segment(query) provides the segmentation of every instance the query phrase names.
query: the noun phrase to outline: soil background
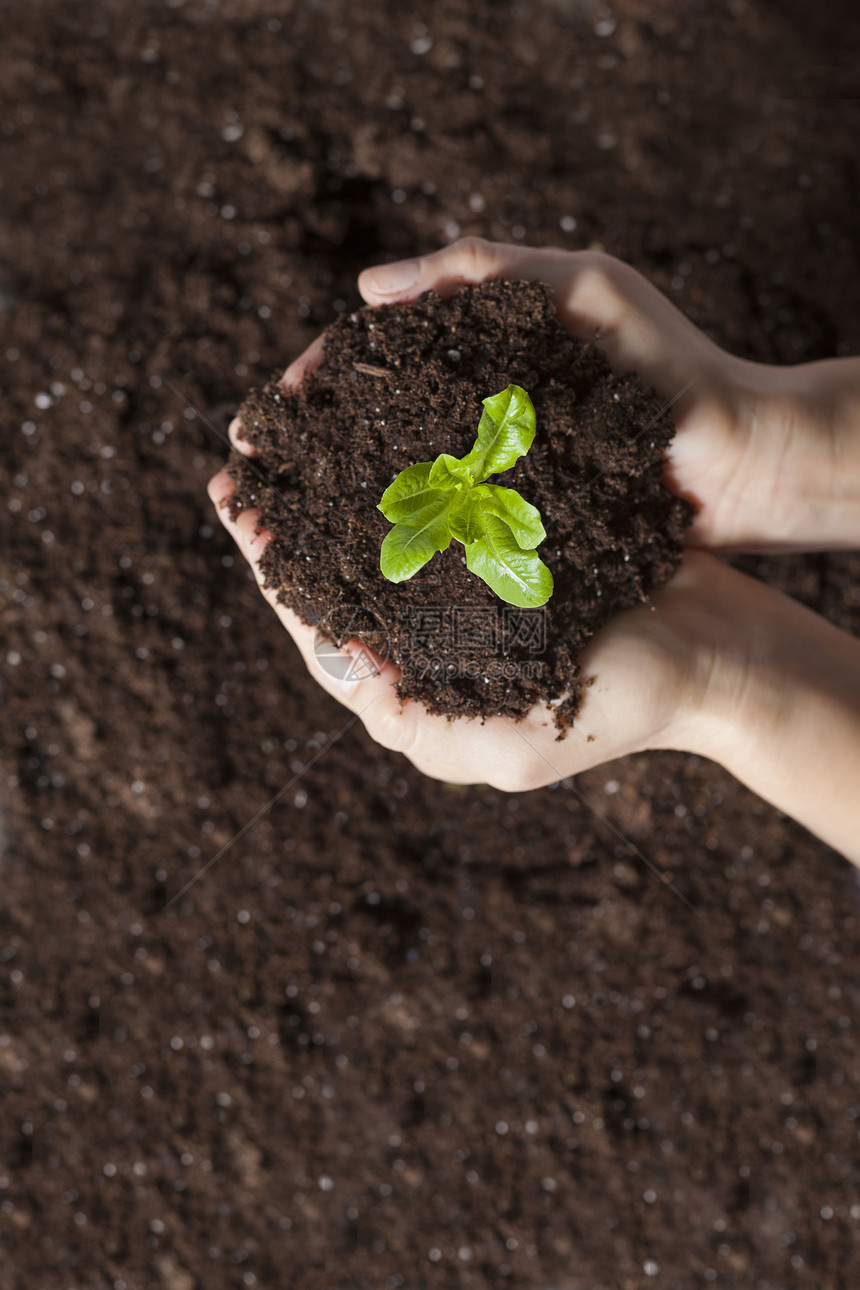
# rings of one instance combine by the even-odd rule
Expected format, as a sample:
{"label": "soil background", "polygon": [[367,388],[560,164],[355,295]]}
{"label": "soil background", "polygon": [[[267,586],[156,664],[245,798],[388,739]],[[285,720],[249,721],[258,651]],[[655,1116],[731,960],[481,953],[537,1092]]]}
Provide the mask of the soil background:
{"label": "soil background", "polygon": [[[210,509],[204,483],[226,458],[221,435],[247,389],[297,353],[336,313],[355,307],[358,268],[468,233],[572,248],[598,244],[642,269],[720,342],[754,359],[791,362],[859,350],[857,22],[849,6],[754,3],[464,3],[113,2],[44,4],[2,4],[2,348],[5,658],[0,1083],[1,1290],[221,1290],[225,1288],[636,1290],[644,1286],[846,1290],[860,1278],[857,875],[849,865],[710,764],[674,753],[637,757],[582,775],[575,786],[516,796],[424,782],[403,759],[376,748],[309,679]],[[820,556],[743,563],[849,630],[860,630],[860,557]]]}

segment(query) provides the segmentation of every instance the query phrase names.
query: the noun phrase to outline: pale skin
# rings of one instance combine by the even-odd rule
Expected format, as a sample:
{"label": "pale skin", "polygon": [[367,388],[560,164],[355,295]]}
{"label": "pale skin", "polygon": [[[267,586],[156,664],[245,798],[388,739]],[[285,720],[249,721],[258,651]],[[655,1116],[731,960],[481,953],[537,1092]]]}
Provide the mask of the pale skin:
{"label": "pale skin", "polygon": [[[358,280],[366,303],[408,302],[430,288],[446,293],[457,283],[500,278],[544,280],[554,289],[561,321],[579,338],[596,341],[618,370],[635,370],[670,401],[677,430],[666,464],[666,483],[698,506],[681,570],[651,603],[619,615],[590,644],[580,660],[585,675],[594,678],[573,727],[561,742],[549,709],[538,706],[520,723],[494,716],[483,722],[431,716],[417,701],[401,703],[395,689],[400,670],[382,659],[376,673],[358,681],[340,682],[322,668],[314,653],[314,632],[264,587],[258,564],[269,535],[256,532],[258,513],[247,511],[231,522],[224,505],[234,486],[224,470],[210,482],[210,495],[269,601],[298,647],[314,679],[361,719],[372,739],[406,756],[422,773],[451,783],[485,782],[508,792],[534,789],[631,752],[671,748],[709,756],[855,862],[860,862],[860,643],[781,594],[731,569],[708,552],[834,550],[860,547],[860,359],[840,359],[782,369],[748,362],[719,349],[634,269],[602,253],[539,250],[466,239],[429,256],[365,271]],[[285,371],[284,384],[295,385],[322,359],[319,339]],[[253,452],[234,421],[230,437],[239,452]]]}

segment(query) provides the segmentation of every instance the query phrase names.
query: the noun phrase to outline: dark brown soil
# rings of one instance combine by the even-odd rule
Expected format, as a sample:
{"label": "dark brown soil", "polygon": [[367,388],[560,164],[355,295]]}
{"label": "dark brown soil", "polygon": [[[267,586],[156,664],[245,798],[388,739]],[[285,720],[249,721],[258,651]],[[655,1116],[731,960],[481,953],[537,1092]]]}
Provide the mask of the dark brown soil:
{"label": "dark brown soil", "polygon": [[[431,711],[454,716],[523,715],[540,699],[553,703],[562,730],[579,706],[583,685],[575,658],[587,642],[613,615],[638,603],[670,579],[680,562],[684,529],[694,509],[668,492],[661,481],[663,455],[674,427],[662,400],[632,375],[614,375],[602,353],[569,336],[556,319],[552,292],[540,284],[493,282],[476,287],[459,286],[447,301],[430,292],[414,304],[361,309],[341,317],[326,330],[324,362],[300,390],[285,394],[277,376],[245,402],[239,414],[258,456],[232,468],[237,487],[231,512],[260,507],[260,524],[274,535],[264,562],[268,582],[285,603],[340,644],[354,636],[404,667],[400,695],[420,700]],[[376,508],[384,490],[402,468],[445,452],[462,457],[474,442],[483,399],[512,383],[525,387],[534,402],[538,432],[530,453],[496,481],[517,490],[540,511],[548,535],[539,552],[553,574],[555,591],[547,606],[529,611],[505,605],[467,570],[460,545],[438,554],[408,582],[393,587],[380,573],[378,552],[390,525]]]}
{"label": "dark brown soil", "polygon": [[[512,796],[433,784],[376,746],[314,685],[210,508],[204,486],[228,452],[172,385],[223,432],[247,389],[300,351],[333,316],[359,306],[353,275],[363,264],[437,246],[457,231],[578,248],[597,242],[641,268],[716,339],[749,357],[785,363],[858,351],[856,18],[849,7],[625,0],[600,13],[561,0],[519,5],[443,0],[418,12],[392,0],[320,4],[131,0],[96,6],[49,1],[1,6],[0,216],[4,259],[0,284],[5,659],[0,1008],[0,1286],[5,1290],[649,1290],[853,1290],[860,1279],[859,891],[854,869],[710,764],[679,755],[636,756],[578,777],[576,787]],[[860,556],[748,560],[749,568],[849,630],[860,631]],[[242,835],[165,913],[165,905],[243,829]],[[693,913],[641,862],[640,853],[687,896]]]}

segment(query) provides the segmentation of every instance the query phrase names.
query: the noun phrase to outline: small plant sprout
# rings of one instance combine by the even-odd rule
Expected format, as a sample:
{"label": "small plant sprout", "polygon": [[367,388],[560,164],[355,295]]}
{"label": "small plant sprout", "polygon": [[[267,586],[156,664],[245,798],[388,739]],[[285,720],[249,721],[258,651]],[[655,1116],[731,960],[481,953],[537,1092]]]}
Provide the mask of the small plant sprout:
{"label": "small plant sprout", "polygon": [[528,609],[545,604],[553,593],[552,573],[535,552],[546,535],[539,511],[523,499],[516,490],[485,482],[490,476],[509,470],[529,449],[535,437],[536,423],[534,407],[526,391],[513,383],[499,394],[485,398],[476,441],[469,453],[460,460],[444,452],[433,461],[411,465],[401,472],[384,493],[378,508],[394,526],[381,544],[380,566],[384,577],[395,584],[409,579],[437,553],[446,550],[454,538],[465,546],[467,567],[507,603]]}

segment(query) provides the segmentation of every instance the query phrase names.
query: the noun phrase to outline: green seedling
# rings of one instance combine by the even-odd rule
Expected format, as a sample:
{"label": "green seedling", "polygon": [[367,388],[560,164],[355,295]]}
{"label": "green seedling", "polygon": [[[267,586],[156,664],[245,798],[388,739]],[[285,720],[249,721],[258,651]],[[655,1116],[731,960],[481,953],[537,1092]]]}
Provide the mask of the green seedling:
{"label": "green seedling", "polygon": [[381,544],[380,565],[384,577],[395,584],[409,579],[437,553],[446,550],[454,538],[465,546],[467,568],[506,602],[526,609],[543,605],[553,593],[553,575],[534,550],[546,536],[539,511],[515,490],[484,482],[491,476],[508,470],[530,449],[536,430],[535,410],[525,389],[513,384],[499,394],[484,399],[477,438],[470,452],[460,460],[444,452],[433,462],[415,464],[402,471],[384,493],[378,508],[394,526]]}

